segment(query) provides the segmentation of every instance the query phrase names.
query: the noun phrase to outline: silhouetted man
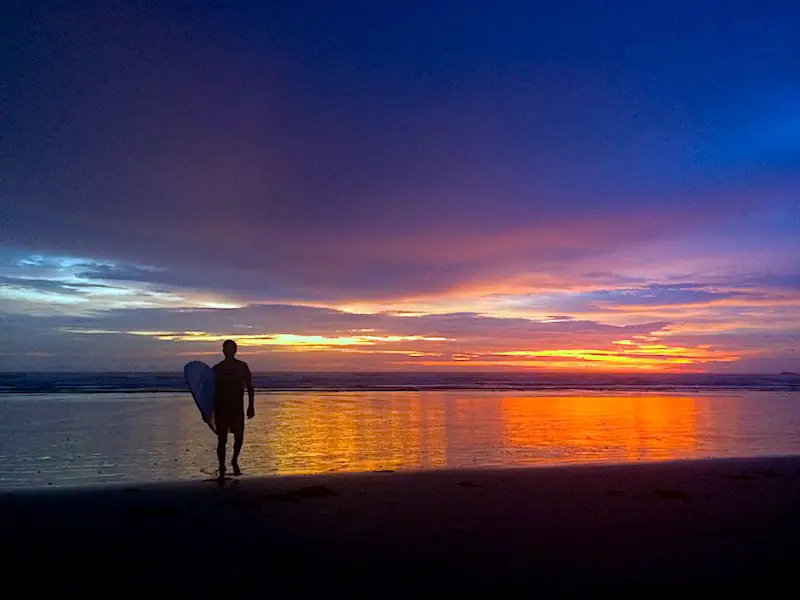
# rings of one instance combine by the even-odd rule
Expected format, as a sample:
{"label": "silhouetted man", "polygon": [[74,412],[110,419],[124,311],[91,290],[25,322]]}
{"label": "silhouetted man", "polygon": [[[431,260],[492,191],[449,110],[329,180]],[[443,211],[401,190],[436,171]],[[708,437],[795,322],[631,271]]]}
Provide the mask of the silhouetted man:
{"label": "silhouetted man", "polygon": [[225,340],[222,349],[225,359],[214,366],[215,382],[215,400],[214,415],[218,438],[217,452],[219,463],[219,475],[222,479],[226,473],[225,460],[228,431],[234,434],[234,450],[232,460],[233,475],[241,475],[238,459],[243,444],[244,424],[243,394],[246,387],[249,398],[247,413],[248,420],[254,417],[254,392],[251,373],[247,364],[235,358],[237,346],[233,340]]}

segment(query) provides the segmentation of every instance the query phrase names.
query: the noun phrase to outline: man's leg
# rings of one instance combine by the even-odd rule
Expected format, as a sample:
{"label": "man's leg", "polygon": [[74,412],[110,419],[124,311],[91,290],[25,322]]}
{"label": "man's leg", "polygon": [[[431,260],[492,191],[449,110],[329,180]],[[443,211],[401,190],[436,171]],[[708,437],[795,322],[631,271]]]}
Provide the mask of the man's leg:
{"label": "man's leg", "polygon": [[237,476],[241,474],[238,462],[238,458],[243,444],[244,424],[244,416],[243,414],[236,418],[235,419],[235,424],[233,428],[234,441],[234,445],[232,461],[233,474]]}
{"label": "man's leg", "polygon": [[217,424],[218,430],[217,428],[218,441],[217,452],[219,467],[219,474],[220,478],[224,477],[226,468],[225,463],[226,449],[228,433],[228,427],[220,427],[220,423]]}

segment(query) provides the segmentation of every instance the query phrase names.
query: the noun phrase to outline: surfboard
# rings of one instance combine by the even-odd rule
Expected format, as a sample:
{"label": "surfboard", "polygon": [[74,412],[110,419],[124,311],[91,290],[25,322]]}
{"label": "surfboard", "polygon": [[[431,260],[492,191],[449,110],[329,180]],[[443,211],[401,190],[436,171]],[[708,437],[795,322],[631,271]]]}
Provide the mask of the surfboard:
{"label": "surfboard", "polygon": [[214,405],[215,383],[214,372],[209,366],[202,362],[198,361],[191,361],[184,368],[184,376],[194,400],[200,412],[203,419],[216,434],[216,429],[214,421]]}

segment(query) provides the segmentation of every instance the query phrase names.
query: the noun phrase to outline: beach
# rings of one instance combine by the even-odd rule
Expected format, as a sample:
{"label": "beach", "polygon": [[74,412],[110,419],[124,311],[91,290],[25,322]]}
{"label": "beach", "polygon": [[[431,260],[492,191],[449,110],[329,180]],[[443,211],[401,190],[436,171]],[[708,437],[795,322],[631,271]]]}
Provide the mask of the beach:
{"label": "beach", "polygon": [[0,509],[5,568],[13,586],[92,592],[143,586],[152,590],[225,591],[387,597],[436,593],[556,592],[563,594],[603,590],[657,593],[755,585],[764,592],[795,579],[800,552],[800,456],[767,458],[692,460],[640,464],[562,466],[542,468],[438,470],[259,477],[165,483],[1,492]]}

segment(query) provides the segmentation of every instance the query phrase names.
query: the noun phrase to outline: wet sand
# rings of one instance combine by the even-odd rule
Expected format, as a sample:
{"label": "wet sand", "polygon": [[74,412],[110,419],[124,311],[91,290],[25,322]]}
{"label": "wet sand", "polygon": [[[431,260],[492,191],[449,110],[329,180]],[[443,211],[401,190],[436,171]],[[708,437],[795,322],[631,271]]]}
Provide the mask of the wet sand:
{"label": "wet sand", "polygon": [[227,480],[222,488],[212,480],[146,486],[4,492],[0,496],[3,563],[12,583],[31,589],[75,590],[84,593],[143,586],[153,590],[252,592],[390,597],[414,593],[585,592],[605,589],[653,594],[713,588],[736,590],[747,584],[764,591],[795,581],[800,561],[800,457],[784,457],[528,469],[386,472]]}

